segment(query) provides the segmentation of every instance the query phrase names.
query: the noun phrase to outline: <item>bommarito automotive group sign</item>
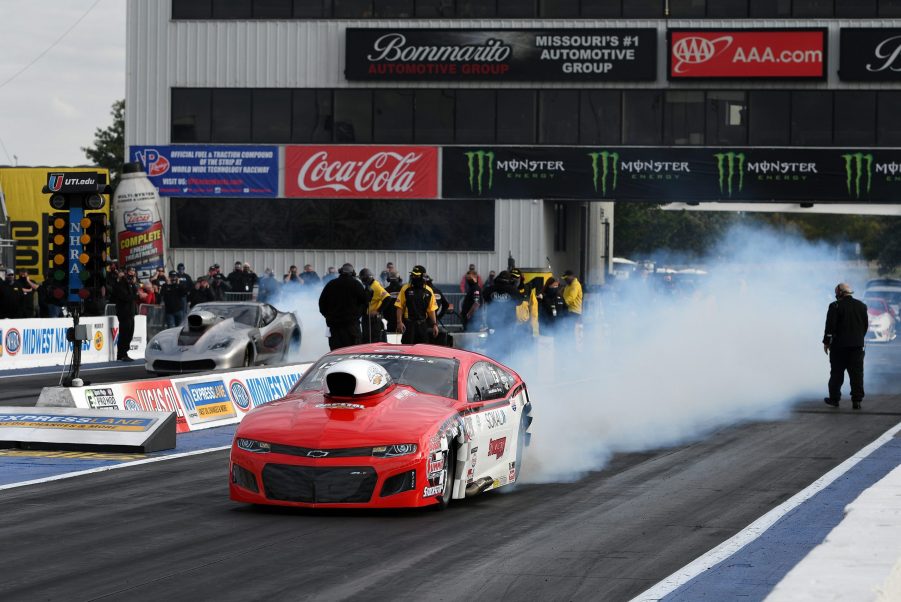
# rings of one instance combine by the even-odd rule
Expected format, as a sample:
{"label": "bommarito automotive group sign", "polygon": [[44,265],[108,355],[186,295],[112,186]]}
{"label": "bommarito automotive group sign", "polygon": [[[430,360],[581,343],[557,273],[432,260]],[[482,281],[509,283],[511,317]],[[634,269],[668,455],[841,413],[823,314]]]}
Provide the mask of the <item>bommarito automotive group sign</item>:
{"label": "bommarito automotive group sign", "polygon": [[491,30],[449,29],[391,29],[347,28],[345,78],[354,81],[458,81],[466,80],[501,81],[654,81],[656,77],[657,31],[650,28]]}
{"label": "bommarito automotive group sign", "polygon": [[901,198],[901,150],[888,150],[777,148],[561,147],[445,147],[442,151],[442,198],[483,198],[601,200],[663,202],[667,201],[806,202],[899,202]]}

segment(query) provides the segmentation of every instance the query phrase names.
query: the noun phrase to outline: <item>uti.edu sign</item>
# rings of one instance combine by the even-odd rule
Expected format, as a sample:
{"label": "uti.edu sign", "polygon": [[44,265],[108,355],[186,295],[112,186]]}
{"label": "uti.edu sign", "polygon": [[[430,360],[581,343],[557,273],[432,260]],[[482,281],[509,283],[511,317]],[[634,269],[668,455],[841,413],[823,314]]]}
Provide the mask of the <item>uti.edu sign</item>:
{"label": "uti.edu sign", "polygon": [[742,29],[694,30],[672,29],[668,31],[668,74],[670,80],[715,78],[806,79],[824,79],[826,75],[826,28],[813,29]]}

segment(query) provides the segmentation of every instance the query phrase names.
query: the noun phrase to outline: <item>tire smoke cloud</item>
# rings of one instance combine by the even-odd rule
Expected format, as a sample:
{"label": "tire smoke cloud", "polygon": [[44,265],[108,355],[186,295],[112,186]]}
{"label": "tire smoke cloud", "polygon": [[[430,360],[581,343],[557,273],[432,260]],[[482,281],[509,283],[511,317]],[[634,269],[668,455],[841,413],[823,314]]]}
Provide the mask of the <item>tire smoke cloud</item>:
{"label": "tire smoke cloud", "polygon": [[[810,243],[791,232],[740,226],[729,231],[711,255],[694,262],[709,273],[697,279],[697,287],[678,288],[671,293],[636,274],[599,295],[585,314],[585,339],[578,345],[571,332],[556,334],[553,347],[522,350],[501,359],[516,369],[526,380],[533,406],[532,439],[525,458],[524,477],[527,483],[575,480],[587,471],[602,469],[614,453],[657,449],[696,440],[716,429],[752,420],[776,420],[786,417],[794,404],[824,397],[829,368],[821,343],[826,310],[836,282],[847,281],[862,295],[867,276],[866,266],[837,260],[836,245]],[[506,349],[523,347],[507,340]]]}

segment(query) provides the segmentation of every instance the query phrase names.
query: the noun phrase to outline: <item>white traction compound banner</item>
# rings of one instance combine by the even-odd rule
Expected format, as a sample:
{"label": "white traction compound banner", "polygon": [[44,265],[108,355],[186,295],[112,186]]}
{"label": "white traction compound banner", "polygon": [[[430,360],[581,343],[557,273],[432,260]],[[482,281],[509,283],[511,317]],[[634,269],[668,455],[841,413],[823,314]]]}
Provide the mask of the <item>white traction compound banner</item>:
{"label": "white traction compound banner", "polygon": [[[41,318],[0,320],[0,370],[8,369],[63,365],[72,360],[72,345],[66,340],[66,331],[74,325],[72,318]],[[81,344],[83,364],[111,362],[116,359],[116,344],[119,330],[117,317],[109,316],[81,317],[80,324],[87,326],[88,340]],[[133,358],[143,357],[146,344],[146,316],[135,316],[135,331],[130,348]]]}
{"label": "white traction compound banner", "polygon": [[305,363],[273,367],[252,368],[203,375],[153,379],[68,388],[56,387],[44,389],[37,406],[61,405],[89,409],[115,409],[133,411],[152,411],[177,412],[177,432],[186,432],[237,423],[253,408],[285,396],[293,387],[311,364]]}

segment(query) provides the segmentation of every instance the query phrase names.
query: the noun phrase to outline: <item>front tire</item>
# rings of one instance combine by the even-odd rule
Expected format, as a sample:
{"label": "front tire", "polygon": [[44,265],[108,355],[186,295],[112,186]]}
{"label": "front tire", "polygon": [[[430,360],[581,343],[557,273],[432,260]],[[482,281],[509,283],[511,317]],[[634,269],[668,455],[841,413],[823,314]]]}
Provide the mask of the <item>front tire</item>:
{"label": "front tire", "polygon": [[448,451],[445,459],[444,476],[444,490],[442,495],[438,499],[437,509],[442,510],[446,509],[452,497],[453,489],[453,483],[455,474],[456,456],[456,447],[454,439],[448,439]]}

